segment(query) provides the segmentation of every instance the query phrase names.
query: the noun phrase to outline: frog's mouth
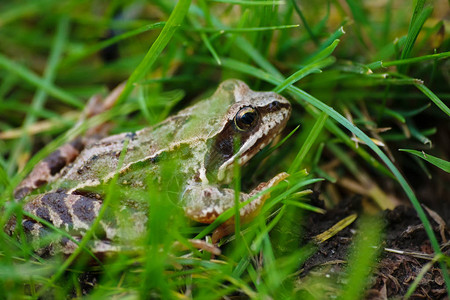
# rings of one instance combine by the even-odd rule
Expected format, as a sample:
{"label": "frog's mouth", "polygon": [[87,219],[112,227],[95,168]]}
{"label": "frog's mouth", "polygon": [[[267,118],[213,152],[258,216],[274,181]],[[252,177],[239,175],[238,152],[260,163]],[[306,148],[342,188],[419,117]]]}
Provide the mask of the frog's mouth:
{"label": "frog's mouth", "polygon": [[261,122],[251,134],[247,135],[246,139],[241,145],[240,149],[232,156],[222,163],[218,170],[217,177],[217,181],[226,183],[230,182],[233,174],[232,169],[234,162],[236,159],[241,167],[263,148],[269,144],[285,127],[290,115],[290,111],[291,111],[289,102],[285,100],[286,102],[281,103],[277,111],[276,112],[266,113],[263,108],[260,108],[261,112]]}

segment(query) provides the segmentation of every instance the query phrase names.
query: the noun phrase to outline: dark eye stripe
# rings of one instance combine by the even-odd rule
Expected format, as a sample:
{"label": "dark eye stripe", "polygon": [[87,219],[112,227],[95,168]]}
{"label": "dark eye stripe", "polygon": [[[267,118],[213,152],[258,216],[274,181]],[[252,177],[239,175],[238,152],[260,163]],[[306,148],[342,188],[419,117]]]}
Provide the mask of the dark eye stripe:
{"label": "dark eye stripe", "polygon": [[291,106],[290,103],[286,103],[277,101],[274,101],[265,106],[259,107],[258,109],[261,113],[262,114],[269,112],[279,111],[283,109],[290,110]]}

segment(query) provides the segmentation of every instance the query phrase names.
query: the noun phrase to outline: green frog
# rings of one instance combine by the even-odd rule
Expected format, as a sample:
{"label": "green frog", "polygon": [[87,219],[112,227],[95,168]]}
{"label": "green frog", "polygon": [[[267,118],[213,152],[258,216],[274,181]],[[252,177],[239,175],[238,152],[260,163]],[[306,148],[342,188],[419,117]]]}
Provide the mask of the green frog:
{"label": "green frog", "polygon": [[[64,238],[50,244],[39,252],[61,252],[70,254],[77,248],[77,244],[97,217],[107,194],[105,188],[114,179],[120,194],[120,210],[128,212],[126,223],[117,219],[101,220],[100,225],[103,232],[89,245],[93,252],[117,251],[120,240],[127,238],[119,227],[128,226],[135,235],[142,235],[146,228],[148,207],[148,200],[139,199],[137,191],[145,191],[156,186],[176,186],[178,200],[188,218],[201,223],[211,223],[225,211],[235,205],[235,189],[225,187],[233,179],[233,166],[236,162],[242,166],[278,135],[287,123],[291,110],[290,102],[276,93],[252,91],[246,84],[238,80],[227,80],[221,84],[213,95],[185,109],[156,125],[137,131],[108,136],[95,141],[91,139],[78,139],[61,147],[37,165],[31,173],[15,190],[15,198],[24,203],[23,210],[49,222],[55,227],[69,232],[73,239]],[[50,230],[33,218],[24,216],[22,223],[24,231],[35,239],[42,238]],[[241,222],[246,222],[255,216],[268,196],[267,194],[256,198],[240,210]],[[270,180],[260,184],[248,193],[241,192],[239,196],[241,202],[277,184],[286,177],[287,173],[280,173]],[[176,171],[171,178],[171,184],[164,184],[163,167],[167,162],[175,162]],[[214,241],[230,233],[232,218],[212,235]],[[4,229],[12,235],[17,226],[14,217]],[[109,98],[116,98],[120,92],[118,88]],[[47,186],[46,192],[38,192]]]}

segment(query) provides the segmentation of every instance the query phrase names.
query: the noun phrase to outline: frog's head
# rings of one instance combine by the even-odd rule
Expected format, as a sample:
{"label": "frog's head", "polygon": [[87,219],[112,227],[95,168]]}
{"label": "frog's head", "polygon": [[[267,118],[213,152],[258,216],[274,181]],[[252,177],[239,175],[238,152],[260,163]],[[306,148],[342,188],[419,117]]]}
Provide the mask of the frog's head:
{"label": "frog's head", "polygon": [[239,164],[243,165],[278,135],[285,126],[290,115],[291,110],[291,106],[288,100],[273,92],[258,92],[252,91],[244,82],[237,80],[228,80],[222,83],[212,98],[216,101],[220,101],[227,106],[226,113],[222,115],[221,120],[216,128],[215,133],[211,140],[211,147],[206,159],[206,171],[209,176],[213,176],[216,181],[222,183],[230,183],[232,176],[232,165],[237,158]]}

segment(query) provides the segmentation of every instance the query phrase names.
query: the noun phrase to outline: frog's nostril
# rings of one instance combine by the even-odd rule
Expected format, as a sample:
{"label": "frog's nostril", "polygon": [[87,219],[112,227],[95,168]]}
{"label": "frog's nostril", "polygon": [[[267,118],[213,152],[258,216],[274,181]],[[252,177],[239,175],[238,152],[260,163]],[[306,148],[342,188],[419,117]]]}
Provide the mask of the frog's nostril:
{"label": "frog's nostril", "polygon": [[269,111],[274,111],[279,110],[281,105],[279,101],[274,101],[270,103],[269,106]]}

